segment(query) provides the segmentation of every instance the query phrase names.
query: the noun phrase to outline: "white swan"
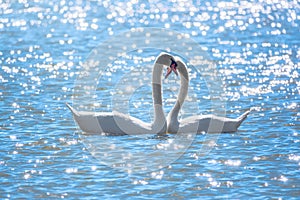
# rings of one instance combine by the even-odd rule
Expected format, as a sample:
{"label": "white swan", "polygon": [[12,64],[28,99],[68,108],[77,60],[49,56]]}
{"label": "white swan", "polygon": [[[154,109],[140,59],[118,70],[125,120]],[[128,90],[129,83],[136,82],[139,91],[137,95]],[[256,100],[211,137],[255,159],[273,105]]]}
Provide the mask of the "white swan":
{"label": "white swan", "polygon": [[156,59],[154,65],[152,76],[152,92],[154,112],[154,119],[153,123],[146,123],[132,116],[121,113],[115,111],[111,112],[92,112],[78,111],[76,110],[68,104],[66,104],[73,114],[75,120],[79,126],[84,132],[91,133],[103,133],[111,135],[120,135],[131,134],[135,135],[142,134],[162,134],[166,133],[167,125],[165,116],[163,111],[161,90],[163,69],[164,65],[170,66],[172,56],[166,53],[161,53]]}
{"label": "white swan", "polygon": [[250,112],[250,109],[236,119],[234,119],[212,115],[199,115],[188,117],[184,119],[179,122],[178,117],[179,112],[183,104],[188,92],[189,81],[189,77],[186,66],[180,58],[176,57],[176,61],[172,60],[172,62],[168,70],[166,77],[166,79],[173,70],[177,75],[177,69],[180,76],[180,88],[176,102],[174,106],[170,112],[167,117],[167,133],[199,133],[206,132],[213,133],[236,132],[241,123],[245,120],[247,116]]}

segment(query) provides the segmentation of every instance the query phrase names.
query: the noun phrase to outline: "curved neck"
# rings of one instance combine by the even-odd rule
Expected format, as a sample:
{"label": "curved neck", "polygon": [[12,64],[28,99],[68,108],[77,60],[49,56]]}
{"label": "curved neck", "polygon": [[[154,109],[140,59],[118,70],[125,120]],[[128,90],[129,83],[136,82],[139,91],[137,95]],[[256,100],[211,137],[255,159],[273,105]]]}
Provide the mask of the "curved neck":
{"label": "curved neck", "polygon": [[155,62],[152,74],[152,95],[153,99],[154,115],[154,120],[153,125],[158,125],[165,126],[165,121],[166,121],[162,105],[162,94],[161,89],[162,81],[163,65],[156,62]]}
{"label": "curved neck", "polygon": [[181,108],[187,96],[189,84],[189,78],[186,66],[181,64],[180,69],[178,69],[180,76],[180,90],[179,90],[176,102],[174,106],[168,115],[168,121],[172,124],[176,123],[176,124],[180,123],[178,121],[178,115]]}

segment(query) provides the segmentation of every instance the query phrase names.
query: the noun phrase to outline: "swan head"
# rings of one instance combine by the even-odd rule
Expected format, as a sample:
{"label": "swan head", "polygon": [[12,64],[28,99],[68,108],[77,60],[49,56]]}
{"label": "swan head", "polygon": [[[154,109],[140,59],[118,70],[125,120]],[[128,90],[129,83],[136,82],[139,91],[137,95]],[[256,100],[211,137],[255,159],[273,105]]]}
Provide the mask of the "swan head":
{"label": "swan head", "polygon": [[171,60],[175,60],[173,56],[170,54],[163,52],[159,54],[156,59],[155,63],[157,63],[163,65],[169,66],[171,62]]}
{"label": "swan head", "polygon": [[177,69],[176,71],[177,63],[175,62],[175,58],[170,54],[163,52],[157,57],[157,58],[155,62],[155,63],[160,64],[166,66],[168,66],[168,72],[166,76],[167,77],[173,70],[177,75]]}

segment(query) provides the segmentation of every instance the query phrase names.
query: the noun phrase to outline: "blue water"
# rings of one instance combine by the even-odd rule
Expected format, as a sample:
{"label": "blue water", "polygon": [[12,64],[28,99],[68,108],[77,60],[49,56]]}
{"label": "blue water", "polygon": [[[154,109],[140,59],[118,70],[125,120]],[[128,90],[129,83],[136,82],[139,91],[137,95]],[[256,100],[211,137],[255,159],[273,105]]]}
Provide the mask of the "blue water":
{"label": "blue water", "polygon": [[[146,1],[30,1],[0,1],[0,104],[1,108],[0,127],[0,199],[60,198],[79,199],[151,199],[155,198],[172,199],[297,199],[300,195],[300,102],[299,98],[300,88],[300,36],[300,6],[298,1],[257,0],[249,1]],[[107,148],[118,149],[116,158],[105,155],[105,148],[101,147],[100,157],[93,155],[83,134],[77,127],[65,103],[75,101],[79,96],[74,88],[86,60],[94,48],[106,41],[136,27],[148,27],[164,28],[184,34],[204,49],[209,60],[215,62],[222,85],[222,99],[226,100],[226,116],[235,117],[250,108],[254,109],[236,133],[218,135],[210,146],[209,151],[202,151],[206,143],[207,135],[197,135],[185,152],[181,152],[176,159],[165,164],[162,168],[137,172],[112,166],[106,163],[121,163],[127,159],[120,149],[135,155],[147,155],[150,150],[177,138],[173,135],[163,138],[152,136],[140,136],[102,137],[103,141],[108,141],[115,145]],[[155,57],[162,49],[154,49],[147,51],[128,52],[128,57],[119,56],[108,69],[109,72],[98,81],[94,100],[91,105],[100,111],[112,111],[112,96],[117,94],[112,89],[117,78],[124,77],[128,70],[143,70],[143,64],[151,65]],[[130,114],[146,121],[152,120],[150,77],[149,71],[138,77],[144,80],[127,102],[128,110]],[[196,74],[191,80],[191,90],[195,93],[186,105],[183,115],[210,113],[211,103],[209,93],[205,85],[205,74]],[[174,102],[166,100],[175,98],[178,87],[174,74],[164,88],[164,101],[166,113]],[[169,158],[167,154],[158,155],[160,161]],[[197,65],[188,65],[195,70]],[[137,62],[132,62],[133,56]],[[168,85],[174,88],[168,89]]]}

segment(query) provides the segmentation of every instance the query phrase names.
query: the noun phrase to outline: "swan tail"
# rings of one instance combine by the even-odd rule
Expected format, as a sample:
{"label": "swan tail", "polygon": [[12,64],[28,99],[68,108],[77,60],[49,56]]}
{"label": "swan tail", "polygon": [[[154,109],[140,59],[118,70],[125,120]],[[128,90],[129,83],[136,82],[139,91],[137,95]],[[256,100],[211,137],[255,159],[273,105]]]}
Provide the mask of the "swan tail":
{"label": "swan tail", "polygon": [[73,115],[78,117],[79,115],[78,111],[77,111],[71,106],[67,103],[66,102],[66,106],[69,108]]}
{"label": "swan tail", "polygon": [[246,119],[248,115],[251,111],[252,110],[249,110],[247,111],[237,118],[238,123],[237,124],[237,129],[241,124],[245,119]]}

